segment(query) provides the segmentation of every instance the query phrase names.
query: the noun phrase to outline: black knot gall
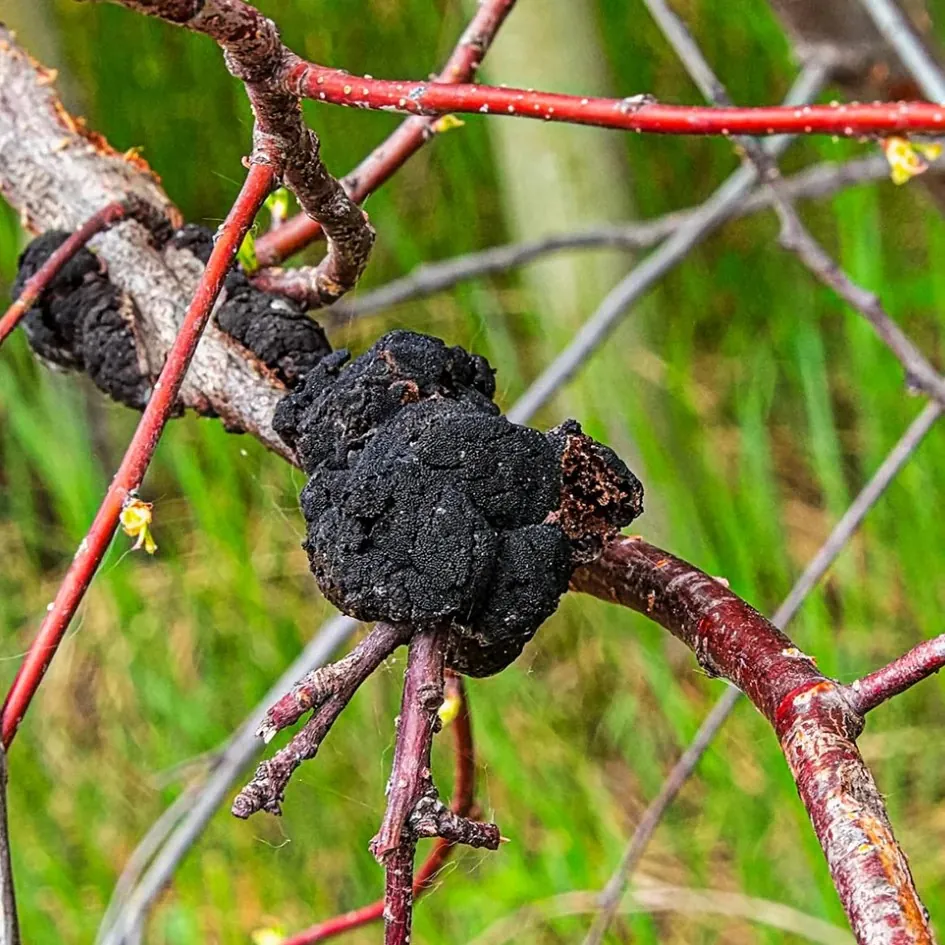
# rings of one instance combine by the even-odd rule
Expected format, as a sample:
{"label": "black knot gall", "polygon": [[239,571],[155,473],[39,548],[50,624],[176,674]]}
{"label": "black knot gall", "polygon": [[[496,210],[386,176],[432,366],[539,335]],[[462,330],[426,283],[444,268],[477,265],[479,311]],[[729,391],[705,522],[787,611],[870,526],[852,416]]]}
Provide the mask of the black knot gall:
{"label": "black knot gall", "polygon": [[293,449],[309,477],[300,499],[307,526],[306,548],[313,573],[325,595],[343,611],[360,619],[407,624],[416,629],[447,625],[451,631],[448,660],[452,668],[469,675],[492,675],[512,662],[548,616],[553,613],[575,567],[597,556],[603,543],[642,512],[642,485],[612,451],[584,435],[574,420],[546,433],[508,422],[493,402],[494,374],[486,360],[431,337],[395,330],[353,361],[344,350],[326,357],[308,374],[303,385],[279,404],[273,426]]}
{"label": "black knot gall", "polygon": [[[52,364],[65,369],[85,371],[99,388],[122,403],[140,410],[149,398],[151,385],[139,359],[134,329],[135,310],[133,301],[109,282],[105,268],[95,255],[83,248],[61,268],[46,290],[25,316],[23,324],[29,343],[39,357]],[[32,241],[20,257],[18,274],[13,287],[13,298],[19,297],[27,280],[37,272],[49,256],[68,238],[69,234],[61,231],[48,231]]]}

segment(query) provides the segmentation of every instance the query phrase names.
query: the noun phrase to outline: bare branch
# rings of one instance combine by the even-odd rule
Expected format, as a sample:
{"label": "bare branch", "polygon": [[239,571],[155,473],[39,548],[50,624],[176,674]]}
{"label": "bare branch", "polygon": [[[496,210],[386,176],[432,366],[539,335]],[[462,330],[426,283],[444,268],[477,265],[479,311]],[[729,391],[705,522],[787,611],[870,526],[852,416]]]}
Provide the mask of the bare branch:
{"label": "bare branch", "polygon": [[857,712],[863,715],[895,696],[905,691],[945,667],[945,634],[933,639],[924,641],[905,654],[884,667],[850,684],[847,688],[846,696]]}
{"label": "bare branch", "polygon": [[[331,307],[326,314],[345,319],[363,317],[405,302],[427,297],[469,280],[508,271],[553,253],[606,247],[632,251],[651,248],[688,223],[702,211],[699,206],[690,209],[672,212],[652,220],[625,224],[602,224],[573,232],[557,234],[525,242],[497,246],[438,262],[421,264],[408,275],[375,289],[341,301]],[[882,155],[873,155],[843,163],[822,162],[784,180],[784,193],[794,199],[816,199],[831,195],[850,186],[889,178],[889,164]],[[771,207],[773,199],[767,189],[759,189],[730,209],[727,220],[739,219]],[[269,270],[264,284],[267,290],[295,297],[276,271]]]}
{"label": "bare branch", "polygon": [[[468,702],[466,698],[462,677],[447,671],[445,679],[446,697],[459,700],[458,714],[451,724],[454,735],[455,765],[456,769],[454,792],[451,808],[454,813],[464,818],[473,813],[475,786],[475,759]],[[284,941],[281,945],[313,945],[383,918],[385,900],[381,899],[372,904],[320,922]],[[413,887],[414,900],[430,888],[456,846],[448,840],[439,838],[422,866],[416,871]]]}
{"label": "bare branch", "polygon": [[[530,386],[509,413],[509,418],[515,422],[525,422],[568,380],[578,371],[588,358],[608,337],[633,304],[689,254],[695,246],[716,230],[751,189],[757,179],[755,169],[743,167],[731,175],[696,212],[663,243],[636,267],[606,296],[592,316],[586,321],[570,343]],[[828,76],[828,68],[819,63],[810,63],[801,73],[787,97],[789,104],[800,104],[816,96]],[[781,154],[791,139],[782,137],[767,143],[772,153]]]}
{"label": "bare branch", "polygon": [[685,562],[639,539],[622,539],[608,546],[600,560],[575,572],[573,588],[636,610],[665,627],[693,651],[701,667],[709,674],[724,677],[743,691],[774,728],[824,853],[837,891],[858,941],[863,945],[902,942],[933,944],[934,939],[905,858],[896,841],[880,794],[854,742],[864,724],[845,696],[844,687],[819,673],[812,659],[803,653],[778,629],[719,582]]}
{"label": "bare branch", "polygon": [[[615,870],[599,897],[599,911],[583,945],[598,945],[616,914],[623,893],[659,823],[693,772],[743,694],[734,687],[728,689],[717,701],[689,745],[666,777],[658,793],[646,808]],[[927,405],[888,454],[870,480],[859,493],[795,583],[771,620],[775,626],[783,630],[794,617],[809,594],[814,589],[859,528],[866,516],[908,461],[942,413],[943,408],[934,400]]]}
{"label": "bare branch", "polygon": [[[857,285],[829,255],[807,230],[793,206],[781,189],[781,176],[776,164],[754,139],[739,135],[736,139],[771,191],[782,229],[781,244],[792,251],[818,280],[831,289],[863,316],[873,327],[879,337],[905,368],[908,383],[921,389],[945,405],[945,381],[887,313],[876,295]],[[714,103],[728,106],[731,100],[685,26],[664,0],[644,0],[650,12],[705,97]]]}
{"label": "bare branch", "polygon": [[[391,177],[419,149],[438,134],[436,118],[411,117],[407,119],[378,147],[341,181],[347,192],[359,203]],[[517,0],[479,0],[476,12],[435,81],[442,83],[467,82],[473,77],[496,35]],[[309,218],[299,215],[290,220],[276,232],[264,235],[257,243],[257,255],[261,265],[272,266],[287,258],[321,236],[321,227]],[[260,277],[269,277],[265,270]]]}
{"label": "bare branch", "polygon": [[281,804],[286,786],[296,768],[304,761],[314,757],[335,721],[363,682],[402,644],[409,640],[409,632],[403,628],[381,623],[350,654],[337,664],[315,671],[298,684],[269,711],[257,734],[268,740],[283,727],[296,720],[310,708],[316,709],[311,719],[287,746],[259,765],[253,778],[240,792],[232,804],[232,814],[244,819],[261,810],[281,815]]}
{"label": "bare branch", "polygon": [[287,90],[285,77],[300,60],[282,44],[276,25],[243,0],[113,0],[123,6],[209,36],[221,46],[228,70],[245,84],[255,118],[254,151],[265,156],[290,190],[295,194],[304,212],[322,226],[328,238],[328,254],[311,273],[311,306],[330,304],[355,285],[369,259],[375,232],[339,182],[332,177],[320,159],[318,137],[304,125],[299,98]]}

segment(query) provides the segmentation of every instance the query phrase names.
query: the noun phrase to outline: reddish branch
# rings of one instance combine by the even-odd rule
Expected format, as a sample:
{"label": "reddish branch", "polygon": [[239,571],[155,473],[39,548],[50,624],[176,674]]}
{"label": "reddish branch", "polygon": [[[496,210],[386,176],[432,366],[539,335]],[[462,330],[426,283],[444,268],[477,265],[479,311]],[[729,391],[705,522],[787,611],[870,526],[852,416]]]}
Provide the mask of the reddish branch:
{"label": "reddish branch", "polygon": [[42,625],[17,674],[2,708],[2,744],[7,749],[115,533],[123,505],[140,487],[166,423],[174,409],[183,379],[232,261],[258,210],[272,188],[274,172],[269,164],[252,164],[240,193],[221,229],[206,269],[139,424],[86,537],[81,543]]}
{"label": "reddish branch", "polygon": [[477,823],[449,810],[439,801],[431,773],[431,753],[433,736],[439,728],[438,710],[444,699],[444,661],[448,634],[445,629],[417,632],[411,639],[391,776],[388,788],[388,804],[380,830],[371,843],[371,851],[386,868],[385,917],[385,945],[406,945],[410,940],[414,888],[413,863],[417,841],[420,836],[438,836],[450,841],[496,850],[500,841],[499,829],[493,824]]}
{"label": "reddish branch", "polygon": [[945,665],[945,634],[923,642],[890,664],[846,686],[845,696],[858,713],[865,714],[891,698],[907,690],[919,682],[940,671]]}
{"label": "reddish branch", "polygon": [[[360,203],[387,180],[414,154],[436,134],[436,119],[414,117],[408,119],[348,175],[341,182],[352,199]],[[479,0],[480,6],[436,80],[442,83],[468,82],[474,75],[499,29],[515,4],[515,0]],[[321,235],[321,226],[306,216],[297,216],[275,231],[260,238],[256,243],[257,257],[262,266],[273,266],[302,249]],[[281,279],[276,273],[262,272],[259,277],[261,288],[280,285]]]}
{"label": "reddish branch", "polygon": [[[454,735],[455,767],[455,781],[451,810],[462,817],[472,815],[475,795],[475,758],[469,709],[462,677],[448,673],[445,682],[448,697],[452,695],[459,700],[458,714],[451,724]],[[282,945],[313,945],[383,918],[385,902],[381,899],[369,905],[325,920],[283,941]],[[414,900],[431,887],[457,844],[439,837],[424,863],[416,872],[413,885]]]}
{"label": "reddish branch", "polygon": [[146,225],[152,225],[155,212],[144,203],[133,198],[109,204],[93,215],[66,239],[50,256],[37,272],[26,283],[20,295],[0,319],[0,346],[60,271],[92,237],[126,219],[133,217]]}
{"label": "reddish branch", "polygon": [[741,689],[773,726],[827,860],[837,891],[859,943],[933,943],[934,939],[905,858],[895,838],[881,797],[854,741],[863,728],[863,718],[843,686],[819,673],[813,660],[804,654],[777,628],[719,582],[685,562],[638,539],[624,539],[611,544],[597,563],[577,571],[571,587],[641,612],[667,629],[693,650],[701,667],[711,675],[724,677]]}
{"label": "reddish branch", "polygon": [[114,0],[124,6],[207,35],[221,46],[229,73],[243,81],[255,116],[254,143],[256,154],[270,162],[276,173],[296,196],[304,212],[319,223],[328,237],[328,254],[309,275],[309,303],[313,306],[330,304],[354,286],[368,262],[375,234],[362,211],[349,197],[340,183],[331,176],[319,157],[320,144],[316,135],[304,124],[299,97],[291,92],[284,78],[300,60],[282,44],[275,24],[242,0]]}
{"label": "reddish branch", "polygon": [[794,107],[776,106],[747,108],[668,105],[653,101],[649,96],[639,95],[621,99],[586,97],[512,88],[500,88],[482,85],[369,79],[300,60],[285,76],[286,87],[301,96],[331,104],[366,109],[386,110],[430,117],[454,113],[475,113],[595,126],[638,132],[685,135],[727,135],[824,134],[849,137],[911,133],[938,133],[945,125],[945,106],[919,102],[907,102]]}

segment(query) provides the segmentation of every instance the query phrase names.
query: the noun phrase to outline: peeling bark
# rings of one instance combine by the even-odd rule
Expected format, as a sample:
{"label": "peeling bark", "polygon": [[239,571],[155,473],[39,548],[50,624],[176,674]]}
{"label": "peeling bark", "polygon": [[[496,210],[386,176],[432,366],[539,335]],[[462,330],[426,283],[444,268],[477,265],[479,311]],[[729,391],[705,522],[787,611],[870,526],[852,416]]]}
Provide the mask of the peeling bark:
{"label": "peeling bark", "polygon": [[[24,226],[34,233],[53,228],[72,231],[109,203],[134,196],[179,225],[181,216],[161,187],[158,176],[139,158],[120,155],[63,108],[53,88],[54,73],[43,68],[17,46],[10,32],[0,26],[0,193],[20,214]],[[134,299],[140,316],[137,326],[149,374],[156,379],[202,273],[204,265],[187,250],[153,248],[147,230],[131,220],[95,238],[91,245],[107,266],[110,280]],[[205,414],[218,415],[228,428],[250,432],[271,449],[294,462],[294,457],[271,428],[272,412],[285,390],[274,375],[210,322],[181,390],[181,404]]]}

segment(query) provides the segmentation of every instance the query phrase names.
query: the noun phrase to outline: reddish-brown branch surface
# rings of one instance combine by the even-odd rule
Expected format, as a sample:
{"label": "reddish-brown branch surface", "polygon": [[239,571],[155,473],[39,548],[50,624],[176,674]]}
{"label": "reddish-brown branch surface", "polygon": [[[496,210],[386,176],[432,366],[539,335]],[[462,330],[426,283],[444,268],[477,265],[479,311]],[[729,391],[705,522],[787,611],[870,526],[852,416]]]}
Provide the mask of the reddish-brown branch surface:
{"label": "reddish-brown branch surface", "polygon": [[721,583],[687,563],[639,539],[621,539],[608,546],[599,561],[576,572],[571,587],[644,613],[687,644],[706,673],[726,678],[744,692],[774,728],[825,855],[842,903],[859,943],[934,943],[927,914],[918,896],[906,859],[894,836],[880,794],[855,744],[864,719],[847,697],[846,688],[819,673],[812,659],[797,649],[783,633]]}
{"label": "reddish-brown branch surface", "polygon": [[183,379],[234,257],[256,214],[272,188],[274,171],[268,164],[252,164],[240,193],[220,231],[197,291],[129,446],[86,537],[80,545],[46,617],[15,678],[2,708],[2,744],[7,749],[115,533],[124,503],[140,487],[169,416],[173,412]]}
{"label": "reddish-brown branch surface", "polygon": [[642,94],[621,99],[588,97],[485,85],[403,81],[366,78],[300,60],[283,78],[288,88],[299,95],[326,103],[358,108],[399,112],[430,117],[454,113],[475,113],[596,126],[645,133],[689,135],[725,135],[824,134],[849,137],[914,133],[939,133],[945,126],[945,106],[921,102],[905,102],[814,106],[720,107],[661,104]]}
{"label": "reddish-brown branch surface", "polygon": [[[353,199],[360,203],[386,181],[435,134],[436,119],[413,117],[403,122],[389,137],[340,182]],[[515,0],[480,0],[480,6],[436,80],[442,83],[467,82],[473,77],[496,34],[515,4]],[[321,235],[321,227],[317,222],[303,215],[298,215],[276,230],[261,237],[256,244],[257,258],[262,266],[273,266],[302,249]],[[259,275],[261,289],[265,287],[265,281],[272,276],[264,272]]]}
{"label": "reddish-brown branch surface", "polygon": [[[462,677],[447,673],[445,684],[447,698],[453,697],[459,700],[458,714],[451,724],[454,737],[455,767],[455,781],[451,810],[462,817],[469,816],[473,813],[475,793],[475,755],[469,708]],[[312,945],[379,920],[383,918],[385,902],[381,899],[361,908],[338,915],[310,927],[283,941],[281,945]],[[414,876],[413,895],[415,899],[431,887],[457,845],[445,838],[437,838],[432,850]]]}
{"label": "reddish-brown branch surface", "polygon": [[845,687],[846,698],[860,715],[864,715],[881,704],[941,670],[945,665],[945,634],[929,640],[924,641],[904,655],[882,668]]}

